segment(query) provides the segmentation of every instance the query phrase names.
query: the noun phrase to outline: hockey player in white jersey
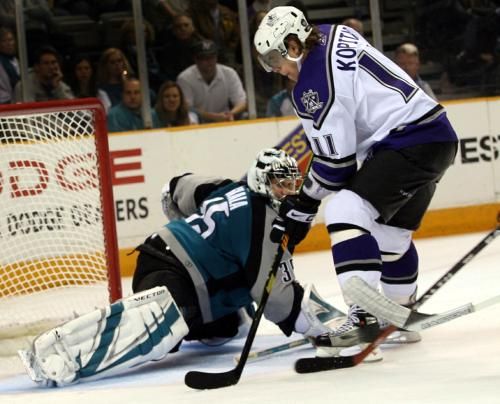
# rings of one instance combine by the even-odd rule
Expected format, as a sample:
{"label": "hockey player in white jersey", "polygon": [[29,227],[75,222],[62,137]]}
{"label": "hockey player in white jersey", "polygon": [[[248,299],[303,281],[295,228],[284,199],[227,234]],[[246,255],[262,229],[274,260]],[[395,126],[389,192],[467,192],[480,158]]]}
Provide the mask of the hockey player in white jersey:
{"label": "hockey player in white jersey", "polygon": [[[171,220],[137,247],[139,254],[132,287],[135,294],[104,308],[96,310],[43,333],[35,339],[30,350],[19,352],[31,379],[43,386],[62,386],[81,381],[103,378],[166,356],[169,352],[177,350],[183,340],[199,340],[234,337],[238,331],[239,320],[238,311],[255,301],[259,301],[278,246],[269,235],[274,232],[273,223],[277,216],[277,209],[284,196],[296,193],[302,180],[296,161],[284,152],[273,149],[267,149],[260,152],[249,170],[247,183],[218,178],[209,178],[190,174],[174,177],[163,191],[163,208]],[[294,279],[291,253],[285,251],[264,315],[279,326],[287,336],[295,331],[307,336],[316,336],[329,330],[317,316],[331,309],[317,294],[312,286],[304,288]]]}
{"label": "hockey player in white jersey", "polygon": [[[373,287],[381,287],[386,296],[402,304],[411,305],[417,293],[418,256],[412,241],[412,232],[417,229],[434,193],[436,185],[454,159],[457,149],[457,137],[447,118],[444,108],[424,93],[403,70],[373,47],[358,33],[343,25],[310,26],[301,11],[292,7],[275,7],[264,17],[254,37],[254,42],[261,64],[267,71],[281,74],[296,82],[292,99],[314,155],[304,184],[299,195],[287,197],[281,204],[280,213],[292,243],[298,243],[305,237],[323,199],[330,195],[325,207],[325,220],[330,237],[335,268],[341,286],[353,275],[360,276]],[[316,338],[317,356],[334,356],[354,353],[377,335],[380,325],[378,320],[347,300],[350,307],[347,322],[333,332]]]}

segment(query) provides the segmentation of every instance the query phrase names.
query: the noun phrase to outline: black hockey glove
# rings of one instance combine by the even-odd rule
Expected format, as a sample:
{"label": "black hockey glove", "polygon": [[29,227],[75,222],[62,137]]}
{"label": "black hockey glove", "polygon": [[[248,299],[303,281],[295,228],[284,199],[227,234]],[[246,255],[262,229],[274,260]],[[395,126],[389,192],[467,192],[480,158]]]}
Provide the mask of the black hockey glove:
{"label": "black hockey glove", "polygon": [[[273,223],[273,228],[271,234],[271,240],[274,242],[279,242],[284,231],[289,236],[289,244],[296,245],[302,241],[306,236],[311,226],[311,224],[318,210],[320,202],[310,198],[302,198],[298,196],[287,196],[281,203],[278,216]],[[279,230],[283,231],[279,235]]]}

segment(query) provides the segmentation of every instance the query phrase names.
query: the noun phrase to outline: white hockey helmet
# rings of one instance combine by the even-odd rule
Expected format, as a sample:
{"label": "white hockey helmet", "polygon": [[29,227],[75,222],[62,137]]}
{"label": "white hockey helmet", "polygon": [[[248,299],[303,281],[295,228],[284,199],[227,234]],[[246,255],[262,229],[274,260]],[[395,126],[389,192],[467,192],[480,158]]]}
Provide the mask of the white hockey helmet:
{"label": "white hockey helmet", "polygon": [[278,67],[282,57],[286,57],[291,60],[297,60],[288,56],[288,51],[285,42],[286,37],[291,34],[296,34],[303,46],[312,29],[311,25],[307,21],[302,11],[294,7],[286,6],[280,6],[270,10],[263,19],[256,32],[254,38],[254,45],[259,55],[258,58],[260,63],[267,72],[271,72],[273,68]]}
{"label": "white hockey helmet", "polygon": [[247,173],[247,182],[250,189],[255,192],[261,194],[270,198],[274,205],[280,204],[278,202],[287,195],[298,194],[302,181],[302,175],[298,167],[297,161],[282,150],[268,148],[259,152]]}

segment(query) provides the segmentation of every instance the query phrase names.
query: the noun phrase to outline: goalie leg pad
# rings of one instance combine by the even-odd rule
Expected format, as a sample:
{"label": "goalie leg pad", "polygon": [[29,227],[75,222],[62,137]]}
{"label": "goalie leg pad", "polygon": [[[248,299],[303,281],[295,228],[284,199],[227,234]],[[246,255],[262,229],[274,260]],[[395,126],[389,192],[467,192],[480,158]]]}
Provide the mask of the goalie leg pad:
{"label": "goalie leg pad", "polygon": [[62,386],[73,383],[81,379],[96,379],[109,376],[152,360],[160,360],[188,333],[188,328],[178,308],[166,287],[156,287],[133,295],[104,308],[96,310],[44,333],[36,338],[30,351],[21,351],[20,356],[31,378],[36,382],[45,386]]}

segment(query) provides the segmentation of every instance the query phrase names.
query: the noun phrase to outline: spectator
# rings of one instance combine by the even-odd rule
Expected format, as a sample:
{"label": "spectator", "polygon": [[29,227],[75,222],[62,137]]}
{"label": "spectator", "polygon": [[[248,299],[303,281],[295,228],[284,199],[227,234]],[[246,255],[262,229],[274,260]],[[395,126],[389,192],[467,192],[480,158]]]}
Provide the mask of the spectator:
{"label": "spectator", "polygon": [[192,53],[193,47],[203,39],[195,29],[191,17],[186,14],[180,14],[174,17],[172,28],[173,34],[173,38],[165,43],[161,50],[158,52],[158,56],[161,69],[168,80],[175,81],[179,73],[188,67],[194,64],[194,58]]}
{"label": "spectator", "polygon": [[231,121],[240,117],[247,107],[247,98],[241,81],[236,71],[232,67],[217,63],[217,49],[215,43],[209,40],[203,40],[194,48],[195,64],[180,73],[177,80],[184,93],[189,107],[195,111],[203,122],[212,122]]}
{"label": "spectator", "polygon": [[190,4],[189,13],[192,17],[194,25],[202,37],[214,41],[217,47],[219,60],[222,63],[236,67],[238,66],[237,60],[241,59],[237,55],[240,43],[240,29],[237,14],[227,7],[220,4],[218,0],[190,0]]}
{"label": "spectator", "polygon": [[[141,92],[141,88],[140,81],[136,78],[128,76],[123,82],[122,100],[119,104],[112,107],[109,112],[107,117],[108,125],[108,130],[111,132],[115,132],[136,130],[145,129],[141,114],[141,110],[143,99]],[[152,110],[152,119],[153,127],[157,128],[161,126],[155,110]]]}
{"label": "spectator", "polygon": [[296,116],[295,111],[293,106],[291,93],[293,89],[295,83],[291,80],[285,78],[285,88],[276,94],[272,96],[268,103],[267,108],[266,116],[270,117],[291,116]]}
{"label": "spectator", "polygon": [[16,55],[16,39],[13,32],[10,28],[0,27],[0,103],[4,104],[12,101],[15,86],[20,79],[19,64]]}
{"label": "spectator", "polygon": [[28,77],[28,92],[27,99],[23,100],[22,97],[23,90],[21,80],[16,84],[14,92],[15,94],[14,102],[29,101],[42,101],[62,99],[73,99],[74,97],[70,87],[63,81],[63,75],[61,67],[60,57],[58,53],[54,48],[49,47],[45,47],[40,49],[36,56],[33,70]]}
{"label": "spectator", "polygon": [[195,124],[199,123],[199,119],[195,113],[189,110],[182,90],[178,84],[172,81],[167,81],[161,85],[159,90],[155,107],[160,123],[161,127],[171,127]]}
{"label": "spectator", "polygon": [[349,27],[353,29],[361,35],[363,36],[364,34],[364,25],[362,21],[356,18],[348,18],[344,20],[343,20],[341,24]]}
{"label": "spectator", "polygon": [[420,64],[419,51],[417,47],[413,44],[409,43],[404,43],[397,48],[395,52],[395,61],[415,82],[425,93],[435,100],[437,99],[430,85],[419,76]]}
{"label": "spectator", "polygon": [[112,105],[106,92],[97,88],[97,80],[93,65],[89,57],[81,55],[75,58],[71,67],[69,79],[69,84],[76,98],[96,97],[101,101],[107,113]]}
{"label": "spectator", "polygon": [[112,106],[118,105],[121,101],[123,86],[123,81],[126,76],[130,74],[133,76],[134,72],[128,60],[120,49],[116,48],[109,48],[104,50],[100,58],[97,71],[98,87],[103,90],[107,94]]}
{"label": "spectator", "polygon": [[[164,80],[165,78],[162,72],[153,48],[155,33],[152,26],[148,21],[144,20],[144,32],[145,52],[149,83],[150,87],[156,91]],[[134,19],[129,19],[122,24],[120,36],[120,47],[131,66],[134,71],[138,72],[138,60]]]}

